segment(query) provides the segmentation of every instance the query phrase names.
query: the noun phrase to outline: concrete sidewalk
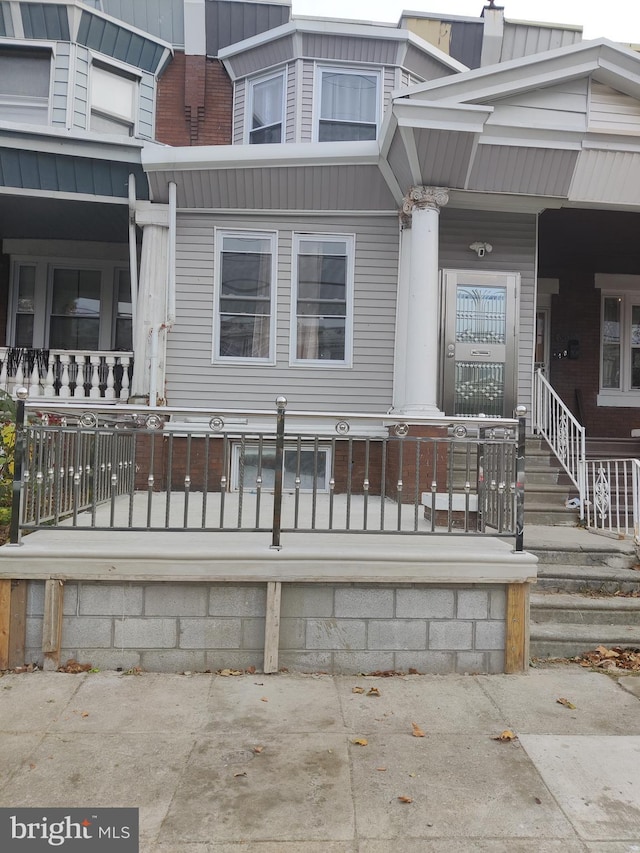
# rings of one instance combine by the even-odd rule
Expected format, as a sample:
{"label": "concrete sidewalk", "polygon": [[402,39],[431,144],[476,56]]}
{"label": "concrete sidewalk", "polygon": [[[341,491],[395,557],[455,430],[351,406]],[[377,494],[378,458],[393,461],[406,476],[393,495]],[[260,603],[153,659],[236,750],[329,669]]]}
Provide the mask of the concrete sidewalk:
{"label": "concrete sidewalk", "polygon": [[[242,676],[93,673],[74,675],[59,673],[7,674],[0,678],[0,806],[33,806],[140,807],[141,853],[357,853],[476,853],[556,853],[640,851],[640,675],[615,679],[569,664],[533,669],[528,675],[360,677],[248,673]],[[512,743],[494,740],[507,728],[518,736]],[[562,698],[575,705],[575,710],[557,702]],[[413,736],[414,723],[426,736]]]}

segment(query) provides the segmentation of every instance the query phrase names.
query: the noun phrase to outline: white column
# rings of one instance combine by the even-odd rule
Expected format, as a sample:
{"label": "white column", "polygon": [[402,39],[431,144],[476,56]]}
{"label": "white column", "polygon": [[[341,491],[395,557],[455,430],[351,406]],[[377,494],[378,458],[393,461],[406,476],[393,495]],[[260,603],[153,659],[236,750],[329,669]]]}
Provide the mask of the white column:
{"label": "white column", "polygon": [[[139,201],[136,211],[136,223],[143,228],[143,234],[134,340],[136,344],[131,392],[131,397],[146,398],[153,389],[157,398],[164,398],[164,364],[168,258],[168,233],[169,223],[168,206]],[[156,400],[149,400],[150,405],[155,405]]]}
{"label": "white column", "polygon": [[404,350],[397,362],[399,367],[404,370],[404,381],[396,374],[398,395],[394,403],[394,411],[399,414],[409,415],[434,416],[443,412],[437,407],[439,351],[439,209],[448,202],[448,190],[437,187],[413,187],[404,201],[403,214],[411,216],[411,235],[407,252],[403,252],[398,297],[406,300],[406,304],[398,307],[398,321],[396,353]]}

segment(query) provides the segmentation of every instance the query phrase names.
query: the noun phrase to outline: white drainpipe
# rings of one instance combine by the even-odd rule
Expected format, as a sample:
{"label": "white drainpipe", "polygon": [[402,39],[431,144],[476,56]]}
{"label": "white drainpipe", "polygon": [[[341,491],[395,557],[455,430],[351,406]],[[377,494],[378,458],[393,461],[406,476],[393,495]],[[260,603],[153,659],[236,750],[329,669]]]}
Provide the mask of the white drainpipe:
{"label": "white drainpipe", "polygon": [[149,406],[157,406],[157,381],[158,359],[159,337],[159,329],[155,325],[150,331],[150,358],[149,365],[150,369],[149,388]]}
{"label": "white drainpipe", "polygon": [[176,216],[177,203],[176,198],[177,188],[175,182],[169,182],[169,213],[168,258],[167,299],[166,326],[167,330],[171,329],[175,321],[176,289]]}
{"label": "white drainpipe", "polygon": [[137,246],[137,240],[135,219],[136,203],[136,189],[135,176],[130,172],[128,182],[129,218],[129,250],[130,272],[131,303],[132,319],[132,345],[135,358],[136,352],[136,323],[138,292]]}

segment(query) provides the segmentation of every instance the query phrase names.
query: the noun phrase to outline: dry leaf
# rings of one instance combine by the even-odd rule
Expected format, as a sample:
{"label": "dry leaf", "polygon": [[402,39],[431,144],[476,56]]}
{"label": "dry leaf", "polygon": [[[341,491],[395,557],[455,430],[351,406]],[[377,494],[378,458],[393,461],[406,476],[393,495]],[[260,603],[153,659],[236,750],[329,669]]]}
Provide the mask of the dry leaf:
{"label": "dry leaf", "polygon": [[246,777],[247,775],[246,771],[244,771],[240,772],[234,773],[234,778],[241,777]]}
{"label": "dry leaf", "polygon": [[386,772],[387,770],[387,768],[385,767],[377,767],[376,770],[380,772]]}
{"label": "dry leaf", "polygon": [[81,713],[82,718],[83,717],[88,717],[90,713],[85,711]]}
{"label": "dry leaf", "polygon": [[425,737],[425,734],[423,730],[414,722],[412,724],[412,733],[414,737]]}
{"label": "dry leaf", "polygon": [[357,686],[356,686],[352,688],[352,693],[357,694],[364,694],[365,692],[365,688]]}
{"label": "dry leaf", "polygon": [[252,751],[256,754],[259,754],[263,752],[264,748],[264,746],[255,746]]}
{"label": "dry leaf", "polygon": [[400,802],[405,803],[411,803],[413,802],[413,798],[406,796],[400,796],[397,798]]}
{"label": "dry leaf", "polygon": [[248,668],[247,666],[246,672],[249,674],[255,674],[256,670],[256,667],[254,666],[249,666]]}
{"label": "dry leaf", "polygon": [[569,701],[568,699],[564,698],[558,698],[556,701],[557,703],[562,705],[570,709],[576,709],[576,706]]}
{"label": "dry leaf", "polygon": [[367,693],[368,696],[371,696],[380,697],[381,694],[379,688],[375,687],[371,687]]}
{"label": "dry leaf", "polygon": [[36,764],[34,763],[30,763],[29,765],[29,769],[32,770],[36,768]]}
{"label": "dry leaf", "polygon": [[363,746],[367,746],[369,741],[365,738],[357,738],[351,742],[355,745]]}
{"label": "dry leaf", "polygon": [[595,651],[599,653],[602,657],[606,658],[619,657],[620,653],[614,649],[608,649],[602,645],[597,647]]}
{"label": "dry leaf", "polygon": [[498,737],[491,738],[498,741],[506,742],[513,741],[517,739],[517,737],[512,730],[507,729],[502,732]]}
{"label": "dry leaf", "polygon": [[232,676],[239,676],[243,674],[243,670],[224,669],[219,671],[219,675],[227,677]]}
{"label": "dry leaf", "polygon": [[263,702],[267,702],[270,700],[266,697],[261,697],[261,701]]}

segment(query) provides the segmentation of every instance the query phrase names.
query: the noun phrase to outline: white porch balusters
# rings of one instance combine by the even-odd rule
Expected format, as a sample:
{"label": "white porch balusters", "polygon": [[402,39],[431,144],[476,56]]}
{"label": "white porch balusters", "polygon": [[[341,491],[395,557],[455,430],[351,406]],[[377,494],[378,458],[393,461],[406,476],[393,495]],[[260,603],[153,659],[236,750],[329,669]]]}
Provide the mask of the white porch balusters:
{"label": "white porch balusters", "polygon": [[120,395],[120,399],[125,402],[127,402],[129,397],[129,376],[128,369],[129,371],[130,358],[127,356],[121,356],[119,360],[122,367],[122,373]]}
{"label": "white porch balusters", "polygon": [[54,374],[55,362],[55,355],[51,353],[49,355],[46,375],[44,383],[44,396],[48,398],[55,397],[55,378]]}
{"label": "white porch balusters", "polygon": [[30,377],[30,383],[28,389],[30,397],[39,396],[41,395],[39,369],[38,364],[36,359],[34,362]]}
{"label": "white porch balusters", "polygon": [[[439,354],[438,350],[439,330],[438,298],[439,278],[439,211],[449,200],[447,188],[417,186],[411,188],[403,203],[404,225],[403,240],[410,242],[403,249],[400,269],[399,298],[403,298],[406,304],[399,306],[396,351],[403,350],[402,357],[396,356],[394,391],[394,411],[400,414],[408,414],[432,416],[441,414],[437,404]],[[405,237],[409,216],[411,225],[410,236]]]}
{"label": "white porch balusters", "polygon": [[84,385],[85,381],[84,373],[85,363],[84,357],[80,355],[76,355],[74,357],[77,370],[76,374],[75,385],[73,396],[77,398],[85,398],[85,389]]}
{"label": "white porch balusters", "polygon": [[106,356],[105,360],[106,364],[107,372],[105,394],[105,399],[115,399],[115,389],[114,366],[116,360],[114,356]]}
{"label": "white porch balusters", "polygon": [[89,360],[91,367],[91,378],[90,382],[91,386],[89,394],[90,398],[95,399],[101,397],[100,386],[100,379],[99,370],[101,357],[92,355]]}
{"label": "white porch balusters", "polygon": [[60,362],[61,375],[60,376],[60,387],[58,396],[64,398],[68,398],[71,396],[69,367],[70,359],[70,354],[61,354],[59,358]]}

